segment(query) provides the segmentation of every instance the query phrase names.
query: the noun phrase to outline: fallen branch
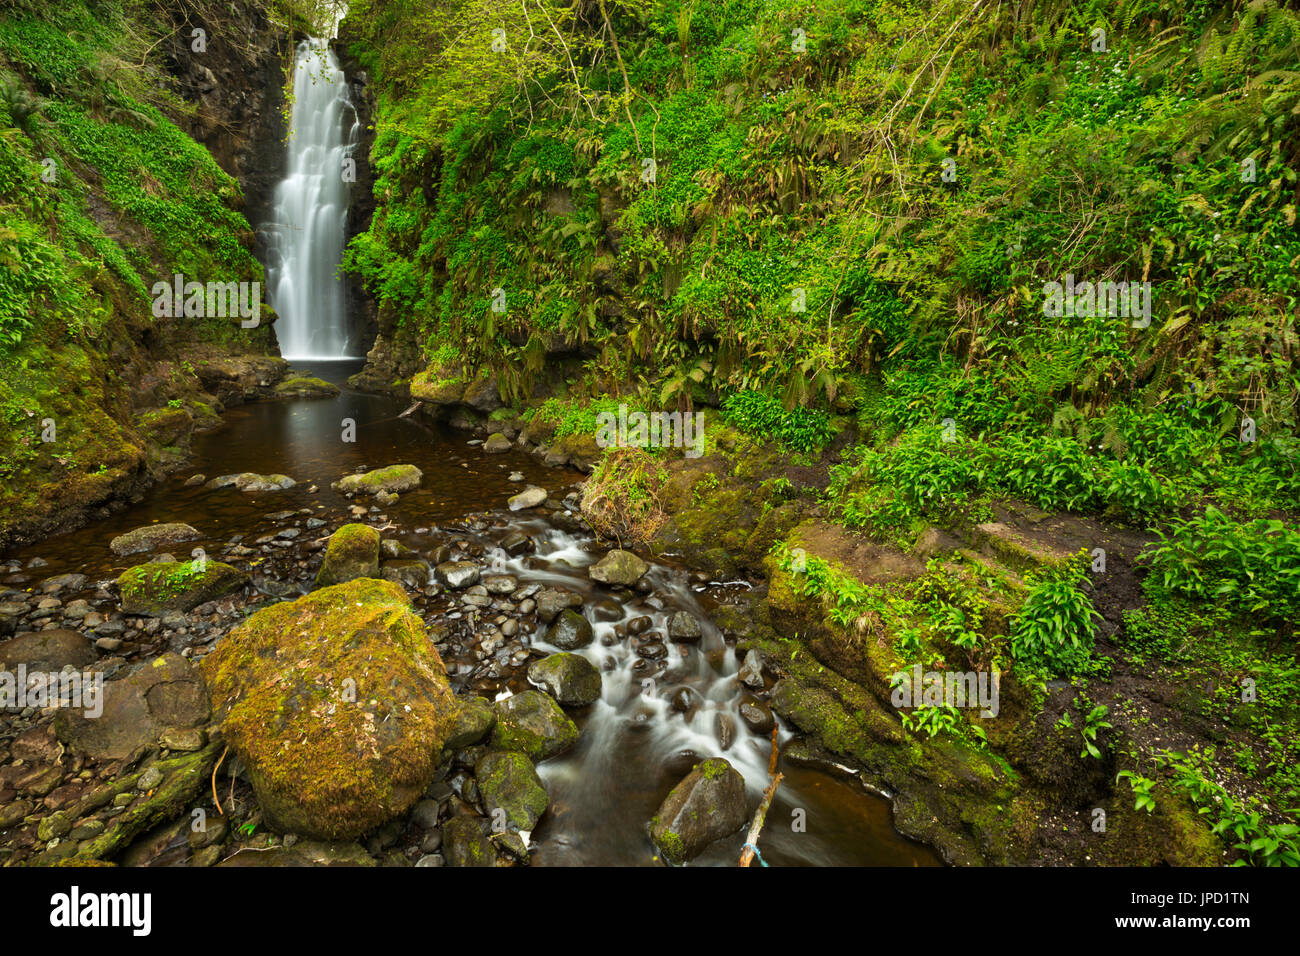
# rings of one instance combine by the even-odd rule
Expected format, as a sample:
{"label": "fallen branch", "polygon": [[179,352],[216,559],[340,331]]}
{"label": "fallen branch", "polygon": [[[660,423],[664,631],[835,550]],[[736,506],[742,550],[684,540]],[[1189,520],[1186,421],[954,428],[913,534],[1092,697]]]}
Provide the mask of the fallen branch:
{"label": "fallen branch", "polygon": [[762,828],[776,790],[784,775],[779,772],[772,780],[768,787],[752,821],[739,862],[739,867],[749,867],[757,851],[756,843]]}
{"label": "fallen branch", "polygon": [[220,803],[216,787],[216,779],[218,771],[223,761],[229,750],[228,744],[213,769],[212,778],[212,789],[215,805],[219,815],[224,816],[224,811]]}

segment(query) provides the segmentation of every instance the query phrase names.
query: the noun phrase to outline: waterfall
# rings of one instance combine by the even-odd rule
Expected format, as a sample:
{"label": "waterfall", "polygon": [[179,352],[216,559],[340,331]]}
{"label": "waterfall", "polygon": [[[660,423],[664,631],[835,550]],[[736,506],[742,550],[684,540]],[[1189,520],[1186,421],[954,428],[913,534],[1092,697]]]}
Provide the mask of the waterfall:
{"label": "waterfall", "polygon": [[[345,75],[326,39],[311,38],[300,43],[296,51],[287,174],[275,191],[269,246],[268,297],[280,317],[275,326],[283,357],[291,359],[335,359],[347,357],[346,297],[344,285],[337,273],[344,245],[349,189],[344,167],[360,135],[356,111],[350,103]],[[352,120],[346,136],[343,128],[348,115]]]}

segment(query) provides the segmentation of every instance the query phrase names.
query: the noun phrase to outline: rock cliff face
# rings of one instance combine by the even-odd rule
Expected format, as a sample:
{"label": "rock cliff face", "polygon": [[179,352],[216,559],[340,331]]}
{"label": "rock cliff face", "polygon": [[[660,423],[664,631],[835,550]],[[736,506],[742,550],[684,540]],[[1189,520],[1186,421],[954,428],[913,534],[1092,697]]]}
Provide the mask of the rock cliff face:
{"label": "rock cliff face", "polygon": [[[287,127],[284,71],[292,62],[295,38],[270,22],[262,5],[254,0],[236,0],[220,11],[221,19],[175,8],[167,9],[176,27],[164,62],[174,79],[175,91],[195,109],[192,115],[175,117],[180,127],[205,146],[223,169],[241,183],[244,195],[244,214],[258,234],[257,254],[264,261],[260,227],[268,220],[275,188],[285,168]],[[196,30],[203,30],[203,51],[196,50]]]}
{"label": "rock cliff face", "polygon": [[[349,38],[348,25],[345,21],[341,28],[336,51],[349,82],[349,93],[358,126],[358,139],[353,155],[356,161],[356,181],[353,185],[345,235],[349,242],[357,235],[368,230],[375,210],[373,169],[370,162],[370,153],[374,138],[373,117],[375,102],[368,75],[348,52]],[[346,278],[348,299],[349,333],[349,355],[364,355],[375,343],[378,330],[378,315],[375,301],[365,290],[360,278],[349,274]]]}
{"label": "rock cliff face", "polygon": [[[248,329],[152,313],[149,291],[157,279],[182,271],[203,281],[217,274],[256,282],[253,254],[264,261],[256,228],[265,222],[276,184],[284,173],[286,149],[284,76],[295,46],[290,29],[271,20],[262,0],[143,5],[133,10],[130,30],[161,39],[148,55],[150,91],[144,99],[164,114],[158,121],[136,126],[126,112],[106,117],[85,106],[121,93],[92,70],[83,70],[72,83],[53,83],[40,56],[23,46],[23,37],[56,27],[70,36],[69,56],[87,56],[84,46],[111,45],[122,24],[98,19],[95,6],[72,3],[51,11],[4,11],[0,16],[23,26],[9,32],[0,53],[16,69],[14,84],[44,97],[66,128],[48,138],[67,178],[81,178],[87,228],[103,232],[92,256],[108,255],[92,295],[105,298],[92,337],[47,307],[36,310],[33,331],[8,348],[7,367],[37,370],[0,383],[2,403],[28,410],[33,421],[55,421],[59,441],[37,446],[25,432],[0,441],[0,470],[7,479],[0,494],[0,547],[67,529],[120,507],[185,459],[191,433],[214,426],[223,407],[264,396],[284,374],[273,331],[274,313],[263,307],[260,326]],[[101,148],[104,136],[122,138],[140,171],[138,181],[109,183],[114,154]],[[54,222],[53,204],[75,199],[33,192],[18,213],[37,222]],[[78,235],[51,227],[47,235],[73,255],[86,255],[88,247]],[[17,157],[38,157],[34,140],[12,139]],[[112,263],[149,263],[132,283]]]}

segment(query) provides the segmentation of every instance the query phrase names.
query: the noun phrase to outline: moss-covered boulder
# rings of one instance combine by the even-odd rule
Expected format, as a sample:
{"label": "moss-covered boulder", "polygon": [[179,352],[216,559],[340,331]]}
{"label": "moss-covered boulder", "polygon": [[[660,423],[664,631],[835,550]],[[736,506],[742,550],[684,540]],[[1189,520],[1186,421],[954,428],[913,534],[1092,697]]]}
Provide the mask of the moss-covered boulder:
{"label": "moss-covered boulder", "polygon": [[590,567],[588,572],[591,579],[604,584],[619,586],[626,586],[636,583],[649,569],[649,565],[634,553],[625,550],[617,549],[609,552],[598,562]]}
{"label": "moss-covered boulder", "polygon": [[156,550],[161,547],[170,546],[178,543],[196,539],[201,536],[196,529],[186,523],[164,523],[140,527],[113,538],[110,542],[110,549],[115,555],[124,556]]}
{"label": "moss-covered boulder", "polygon": [[167,407],[148,411],[139,417],[136,425],[142,433],[152,441],[164,447],[178,444],[188,437],[194,427],[194,418],[190,411],[184,408]]}
{"label": "moss-covered boulder", "polygon": [[511,830],[531,831],[549,806],[547,794],[532,762],[523,753],[492,751],[480,758],[475,766],[475,777],[483,802],[483,806],[490,818],[502,817],[502,823]]}
{"label": "moss-covered boulder", "polygon": [[330,840],[353,839],[406,812],[432,781],[439,756],[455,725],[458,710],[442,662],[401,587],[385,580],[359,579],[261,610],[224,638],[201,664],[225,738],[244,762],[267,823],[274,829]]}
{"label": "moss-covered boulder", "polygon": [[724,758],[712,758],[697,765],[668,795],[651,822],[651,837],[666,861],[674,864],[684,862],[699,854],[709,843],[735,832],[746,822],[746,801],[744,779]]}
{"label": "moss-covered boulder", "polygon": [[325,398],[337,396],[340,391],[338,386],[316,377],[303,375],[290,377],[276,386],[273,393],[275,398],[282,399],[300,399]]}
{"label": "moss-covered boulder", "polygon": [[592,663],[580,655],[571,653],[553,654],[534,662],[529,668],[527,674],[529,681],[549,694],[563,706],[584,706],[593,702],[601,696],[602,680],[600,673]]}
{"label": "moss-covered boulder", "polygon": [[572,747],[579,735],[578,727],[565,714],[553,698],[537,690],[530,690],[496,702],[495,707],[497,719],[490,741],[495,749],[521,752],[535,762],[559,755]]}
{"label": "moss-covered boulder", "polygon": [[120,593],[122,610],[129,614],[159,615],[166,611],[188,612],[199,605],[235,591],[248,582],[248,575],[233,566],[213,560],[195,560],[184,562],[152,562],[129,569],[119,576],[116,583]]}
{"label": "moss-covered boulder", "polygon": [[375,578],[380,576],[380,536],[377,530],[365,525],[353,523],[342,526],[331,535],[323,562],[315,582],[317,588],[332,586],[361,578]]}
{"label": "moss-covered boulder", "polygon": [[412,398],[438,405],[458,403],[465,392],[465,381],[461,378],[459,370],[450,366],[437,367],[431,367],[415,374],[411,379],[409,385],[410,394]]}
{"label": "moss-covered boulder", "polygon": [[423,475],[420,469],[413,465],[399,464],[385,467],[361,474],[348,475],[330,487],[343,494],[356,494],[373,496],[382,492],[393,494],[409,491],[418,488],[422,480]]}

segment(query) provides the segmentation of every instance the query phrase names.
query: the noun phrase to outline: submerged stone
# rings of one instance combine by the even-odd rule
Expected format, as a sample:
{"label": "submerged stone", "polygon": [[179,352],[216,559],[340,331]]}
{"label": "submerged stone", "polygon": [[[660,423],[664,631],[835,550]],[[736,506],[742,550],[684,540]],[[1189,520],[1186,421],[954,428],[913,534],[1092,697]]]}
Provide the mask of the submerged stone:
{"label": "submerged stone", "polygon": [[137,528],[113,538],[110,542],[110,548],[115,555],[123,556],[155,550],[160,547],[200,538],[199,532],[190,525],[182,523],[164,523]]}

